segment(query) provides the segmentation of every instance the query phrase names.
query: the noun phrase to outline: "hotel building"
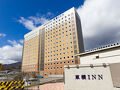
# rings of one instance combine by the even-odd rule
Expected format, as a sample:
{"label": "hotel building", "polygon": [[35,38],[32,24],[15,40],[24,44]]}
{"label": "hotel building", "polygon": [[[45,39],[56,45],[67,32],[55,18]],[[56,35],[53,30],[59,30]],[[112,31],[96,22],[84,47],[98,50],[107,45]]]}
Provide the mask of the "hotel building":
{"label": "hotel building", "polygon": [[79,16],[74,7],[70,9],[56,17],[51,20],[28,33],[24,36],[23,56],[22,63],[22,72],[37,72],[38,70],[38,66],[39,64],[39,69],[41,73],[45,75],[54,74],[63,74],[64,70],[64,68],[63,70],[64,65],[71,65],[80,64],[80,62],[78,56],[73,56],[79,53],[83,53],[84,52],[84,48],[82,32],[81,23]]}

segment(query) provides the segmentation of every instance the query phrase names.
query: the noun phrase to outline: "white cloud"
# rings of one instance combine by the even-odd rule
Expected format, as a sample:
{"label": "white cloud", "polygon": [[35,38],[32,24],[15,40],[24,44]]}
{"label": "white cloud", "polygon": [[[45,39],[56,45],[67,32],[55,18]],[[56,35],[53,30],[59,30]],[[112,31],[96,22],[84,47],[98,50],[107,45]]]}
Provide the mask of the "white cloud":
{"label": "white cloud", "polygon": [[5,37],[7,35],[4,33],[0,33],[0,37]]}
{"label": "white cloud", "polygon": [[84,3],[84,5],[79,7],[78,9],[77,7],[77,12],[79,13],[81,20],[83,33],[86,50],[87,49],[98,47],[102,45],[109,44],[117,42],[120,42],[120,12],[119,7],[120,9],[120,0],[86,0]]}
{"label": "white cloud", "polygon": [[12,44],[12,46],[10,45],[6,45],[0,48],[0,63],[7,64],[13,63],[19,61],[21,61],[22,57],[22,44],[14,40],[15,41],[8,40],[8,42]]}
{"label": "white cloud", "polygon": [[49,21],[48,17],[49,19],[49,16],[53,16],[54,15],[50,12],[49,12],[45,15],[41,15],[37,14],[36,16],[29,16],[29,17],[25,19],[24,17],[19,17],[21,18],[17,21],[20,23],[24,25],[28,30],[32,30],[36,28],[36,27]]}
{"label": "white cloud", "polygon": [[13,40],[12,42],[12,40],[8,40],[9,43],[13,45],[17,45],[17,41]]}
{"label": "white cloud", "polygon": [[21,43],[22,45],[24,41],[22,39],[18,41]]}
{"label": "white cloud", "polygon": [[36,28],[36,27],[33,22],[33,20],[29,19],[25,19],[24,17],[20,17],[20,20],[18,20],[19,22],[20,23],[24,25],[28,30],[32,30]]}

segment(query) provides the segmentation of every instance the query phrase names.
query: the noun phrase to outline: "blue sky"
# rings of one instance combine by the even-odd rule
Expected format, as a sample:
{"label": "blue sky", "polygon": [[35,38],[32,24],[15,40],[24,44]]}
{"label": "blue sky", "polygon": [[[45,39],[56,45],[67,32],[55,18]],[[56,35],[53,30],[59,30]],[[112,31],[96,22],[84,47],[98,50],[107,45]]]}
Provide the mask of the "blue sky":
{"label": "blue sky", "polygon": [[71,0],[0,0],[0,63],[6,64],[13,63],[20,61],[21,61],[22,55],[22,51],[23,41],[24,35],[32,30],[38,26],[48,21],[58,15],[73,7],[75,7],[79,15],[81,20],[83,36],[84,40],[84,45],[86,50],[91,49],[92,49],[106,45],[116,43],[120,43],[120,9],[119,11],[120,5],[120,0]]}

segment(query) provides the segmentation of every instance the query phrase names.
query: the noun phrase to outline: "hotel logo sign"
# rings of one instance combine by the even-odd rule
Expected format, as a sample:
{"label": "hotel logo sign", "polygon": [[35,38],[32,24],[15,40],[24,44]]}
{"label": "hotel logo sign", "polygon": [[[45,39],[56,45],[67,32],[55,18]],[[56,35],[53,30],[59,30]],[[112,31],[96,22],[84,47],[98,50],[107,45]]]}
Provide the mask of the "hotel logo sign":
{"label": "hotel logo sign", "polygon": [[75,75],[75,79],[78,80],[103,80],[103,75],[102,74],[94,75],[96,74],[92,75]]}

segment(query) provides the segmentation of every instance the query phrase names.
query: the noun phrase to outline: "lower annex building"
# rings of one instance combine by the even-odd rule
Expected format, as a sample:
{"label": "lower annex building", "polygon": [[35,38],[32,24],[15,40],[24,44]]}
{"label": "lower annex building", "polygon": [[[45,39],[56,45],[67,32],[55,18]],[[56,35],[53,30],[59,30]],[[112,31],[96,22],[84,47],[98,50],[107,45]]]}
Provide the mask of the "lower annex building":
{"label": "lower annex building", "polygon": [[[81,23],[79,16],[74,7],[70,9],[56,17],[44,24],[33,30],[25,35],[24,38],[23,54],[22,61],[22,72],[38,72],[39,69],[41,73],[45,75],[54,74],[63,74],[64,70],[64,68],[63,70],[64,65],[71,65],[80,64],[80,62],[78,56],[73,56],[79,53],[83,53],[84,52],[84,48],[82,32]],[[39,68],[38,70],[38,66],[39,64]]]}

